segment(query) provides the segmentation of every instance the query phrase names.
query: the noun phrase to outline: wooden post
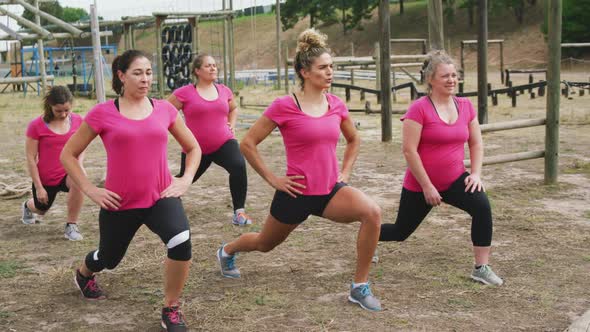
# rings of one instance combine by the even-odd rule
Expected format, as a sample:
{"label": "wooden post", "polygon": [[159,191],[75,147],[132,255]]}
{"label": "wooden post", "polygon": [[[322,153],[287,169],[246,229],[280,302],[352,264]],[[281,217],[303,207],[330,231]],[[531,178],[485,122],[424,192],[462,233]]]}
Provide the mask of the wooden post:
{"label": "wooden post", "polygon": [[505,71],[505,78],[504,83],[507,87],[508,86],[508,82],[510,82],[510,72],[507,68]]}
{"label": "wooden post", "polygon": [[284,71],[284,75],[285,85],[284,83],[285,90],[285,94],[289,94],[289,76],[288,71],[289,67],[288,60],[289,53],[288,50],[288,46],[285,44],[284,48],[285,52],[284,60],[285,66]]}
{"label": "wooden post", "polygon": [[443,24],[442,5],[442,0],[428,0],[428,33],[429,37],[430,49],[435,49],[439,50],[444,49]]}
{"label": "wooden post", "polygon": [[487,97],[488,93],[487,82],[487,65],[488,41],[487,43],[488,35],[488,31],[487,0],[478,0],[478,7],[479,18],[478,23],[478,120],[480,124],[484,124],[488,123],[487,104]]}
{"label": "wooden post", "polygon": [[350,69],[350,81],[351,83],[349,84],[354,85],[355,81],[354,83],[354,69],[352,69],[354,68]]}
{"label": "wooden post", "polygon": [[281,53],[280,30],[280,24],[281,26],[280,17],[280,0],[276,0],[276,5],[275,9],[276,13],[276,42],[277,48],[276,52],[277,80],[277,89],[280,90],[281,88]]}
{"label": "wooden post", "polygon": [[92,38],[93,51],[94,69],[95,88],[97,100],[100,104],[101,103],[106,101],[105,89],[104,85],[103,70],[101,58],[101,42],[99,34],[100,31],[99,28],[98,18],[95,5],[91,4],[90,7],[90,19]]}
{"label": "wooden post", "polygon": [[548,48],[549,60],[547,74],[546,123],[545,154],[545,174],[544,178],[546,184],[553,184],[557,182],[558,177],[559,137],[560,77],[561,44],[562,22],[562,0],[548,0],[547,20],[548,24]]}
{"label": "wooden post", "polygon": [[191,49],[193,54],[193,58],[197,56],[199,52],[199,31],[198,27],[199,21],[199,16],[195,16],[188,19],[189,24],[191,25],[193,30],[192,32]]}
{"label": "wooden post", "polygon": [[[228,16],[228,33],[229,63],[229,73],[230,77],[229,86],[231,90],[236,90],[235,67],[235,61],[234,38],[234,23],[233,21],[234,15],[233,13]],[[233,0],[229,0],[230,5],[229,9],[233,11]]]}
{"label": "wooden post", "polygon": [[[125,50],[130,50],[131,48],[131,44],[129,32],[130,27],[129,23],[123,23],[123,32],[124,44]],[[158,36],[156,37],[160,38],[162,37]]]}
{"label": "wooden post", "polygon": [[379,54],[381,61],[376,64],[378,69],[380,66],[381,96],[381,115],[382,137],[382,142],[389,142],[392,138],[392,119],[391,112],[392,108],[390,70],[391,68],[390,61],[390,19],[389,0],[380,0],[378,13],[379,17],[380,37],[380,45]]}
{"label": "wooden post", "polygon": [[162,24],[165,19],[165,16],[156,16],[155,20],[156,28],[156,33],[155,31],[156,38],[157,68],[158,92],[160,98],[164,98],[165,94],[164,95],[165,89],[165,80],[163,67],[162,52],[162,41],[161,37],[162,29]]}
{"label": "wooden post", "polygon": [[131,49],[135,49],[136,48],[135,37],[135,29],[133,24],[131,24],[129,30],[129,35],[131,47]]}
{"label": "wooden post", "polygon": [[501,79],[501,83],[504,83],[504,78],[505,80],[504,73],[504,60],[503,43],[505,42],[501,41],[500,44],[500,65]]}
{"label": "wooden post", "polygon": [[[223,76],[224,80],[223,84],[228,85],[228,77],[227,56],[227,48],[228,50],[227,43],[227,16],[224,16],[223,19],[222,40],[223,46],[223,50],[222,54],[223,58],[222,62],[223,64]],[[225,11],[226,9],[226,0],[222,0],[222,10]]]}
{"label": "wooden post", "polygon": [[380,86],[381,68],[380,53],[380,49],[379,42],[376,42],[374,48],[375,67],[376,75],[375,80],[376,78],[375,88],[376,90],[380,90]]}
{"label": "wooden post", "polygon": [[[43,39],[39,38],[37,41],[38,55],[38,60],[40,65],[41,83],[42,91],[42,95],[45,96],[47,92],[47,83],[46,70],[45,61],[44,48]],[[35,16],[35,21],[38,26],[41,26],[40,21],[40,17],[37,13]],[[39,11],[39,1],[35,0],[35,8]],[[24,73],[25,68],[22,68]]]}
{"label": "wooden post", "polygon": [[348,87],[346,87],[345,90],[345,96],[346,102],[350,102],[351,98],[350,88]]}

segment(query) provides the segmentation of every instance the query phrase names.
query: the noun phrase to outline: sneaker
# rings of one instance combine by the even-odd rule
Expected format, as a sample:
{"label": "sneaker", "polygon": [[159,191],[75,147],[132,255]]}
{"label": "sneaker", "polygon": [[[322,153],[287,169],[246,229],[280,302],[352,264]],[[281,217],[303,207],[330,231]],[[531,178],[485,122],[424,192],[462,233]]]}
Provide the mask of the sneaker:
{"label": "sneaker", "polygon": [[182,332],[187,331],[187,325],[184,319],[184,316],[180,310],[179,306],[173,306],[167,307],[162,308],[162,318],[161,325],[163,329],[169,332]]}
{"label": "sneaker", "polygon": [[23,203],[22,208],[22,219],[21,219],[23,223],[24,224],[28,225],[35,224],[35,217],[34,213],[26,206],[28,200],[27,200]]}
{"label": "sneaker", "polygon": [[373,256],[371,260],[372,263],[377,264],[379,262],[379,258],[377,249],[376,249]]}
{"label": "sneaker", "polygon": [[222,252],[224,245],[222,245],[218,250],[216,255],[219,263],[222,276],[229,278],[240,278],[241,275],[239,269],[235,267],[235,254],[227,257],[223,257]]}
{"label": "sneaker", "polygon": [[482,283],[488,285],[492,285],[499,286],[503,284],[503,280],[496,275],[492,270],[490,266],[485,264],[478,269],[474,269],[470,277],[474,280]]}
{"label": "sneaker", "polygon": [[380,302],[371,292],[369,284],[365,284],[354,288],[351,287],[350,296],[349,294],[348,300],[353,303],[359,304],[363,309],[371,311],[382,311]]}
{"label": "sneaker", "polygon": [[232,219],[232,222],[234,225],[243,226],[252,224],[252,221],[248,215],[244,212],[237,212],[239,213],[235,213]]}
{"label": "sneaker", "polygon": [[102,290],[95,280],[95,275],[90,277],[86,277],[80,274],[79,270],[76,270],[75,278],[74,280],[76,285],[86,299],[95,300],[101,300],[106,298]]}
{"label": "sneaker", "polygon": [[78,228],[77,224],[73,224],[67,223],[65,229],[64,236],[71,241],[79,241],[83,239],[83,237]]}

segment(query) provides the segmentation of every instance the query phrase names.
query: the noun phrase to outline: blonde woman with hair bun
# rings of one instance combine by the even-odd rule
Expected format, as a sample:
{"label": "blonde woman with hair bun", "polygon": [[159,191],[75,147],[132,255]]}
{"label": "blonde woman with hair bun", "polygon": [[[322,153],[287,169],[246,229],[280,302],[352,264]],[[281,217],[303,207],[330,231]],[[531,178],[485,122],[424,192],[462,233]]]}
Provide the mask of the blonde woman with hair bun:
{"label": "blonde woman with hair bun", "polygon": [[[326,44],[326,36],[313,29],[309,29],[300,34],[294,63],[295,71],[300,81],[300,91],[276,99],[251,128],[241,142],[241,150],[247,160],[263,179],[276,190],[268,216],[261,232],[244,234],[234,241],[219,248],[217,255],[223,277],[240,278],[240,273],[235,264],[235,253],[254,251],[268,252],[284,241],[290,233],[313,214],[340,223],[361,222],[357,240],[357,257],[356,270],[348,299],[367,310],[374,311],[382,310],[380,302],[372,293],[368,281],[370,265],[378,240],[381,221],[381,210],[373,200],[359,190],[347,185],[352,173],[352,169],[359,152],[360,140],[345,104],[337,97],[327,92],[333,81],[333,62]],[[256,147],[278,126],[286,149],[287,168],[284,176],[274,174],[268,167]],[[336,153],[336,147],[341,133],[346,140],[346,147],[340,168]]]}
{"label": "blonde woman with hair bun", "polygon": [[[446,52],[440,50],[429,52],[424,70],[428,85],[428,95],[414,101],[403,118],[402,137],[403,153],[408,165],[404,179],[396,223],[381,225],[380,241],[404,241],[416,230],[432,208],[440,205],[444,202],[465,211],[471,215],[471,239],[473,246],[475,266],[471,274],[471,278],[484,284],[498,286],[503,284],[503,280],[497,276],[488,264],[491,250],[492,232],[492,217],[491,208],[481,178],[483,154],[483,144],[476,111],[469,99],[454,96],[458,78],[455,62]],[[470,173],[466,170],[463,163],[465,142],[469,147],[471,162]]]}

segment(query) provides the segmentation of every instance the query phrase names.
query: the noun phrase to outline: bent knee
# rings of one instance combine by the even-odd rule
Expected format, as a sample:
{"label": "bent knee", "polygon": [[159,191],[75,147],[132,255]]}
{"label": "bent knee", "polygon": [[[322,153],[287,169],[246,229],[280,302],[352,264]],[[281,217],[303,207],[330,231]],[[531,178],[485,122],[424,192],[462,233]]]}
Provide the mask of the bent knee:
{"label": "bent knee", "polygon": [[382,215],[382,211],[379,205],[373,202],[366,207],[366,209],[363,214],[362,219],[363,223],[369,223],[376,226],[380,226],[381,222]]}
{"label": "bent knee", "polygon": [[190,231],[186,230],[178,234],[168,241],[166,245],[168,249],[167,258],[178,261],[189,261],[192,257],[192,245],[190,239]]}

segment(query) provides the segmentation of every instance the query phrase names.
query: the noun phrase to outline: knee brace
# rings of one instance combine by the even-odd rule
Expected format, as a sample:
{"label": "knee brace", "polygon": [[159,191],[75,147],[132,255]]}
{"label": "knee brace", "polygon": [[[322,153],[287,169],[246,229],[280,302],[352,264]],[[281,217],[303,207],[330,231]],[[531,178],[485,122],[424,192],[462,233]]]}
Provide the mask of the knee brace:
{"label": "knee brace", "polygon": [[166,245],[168,249],[167,257],[173,260],[180,261],[189,261],[192,257],[192,247],[190,237],[190,231],[186,230],[178,234],[168,241]]}

